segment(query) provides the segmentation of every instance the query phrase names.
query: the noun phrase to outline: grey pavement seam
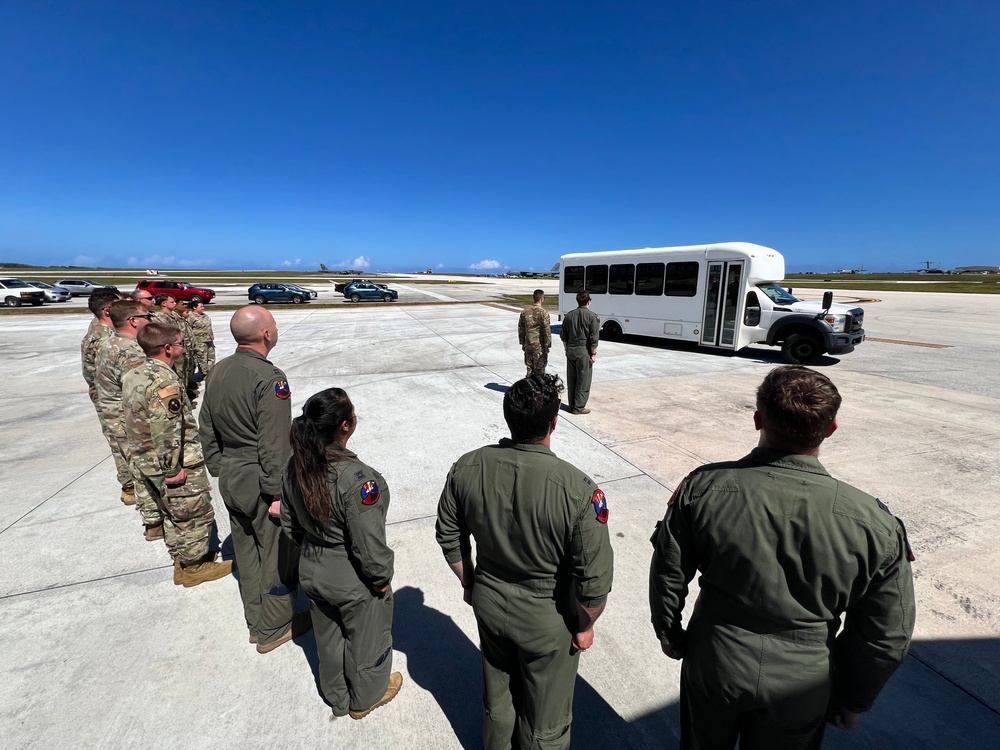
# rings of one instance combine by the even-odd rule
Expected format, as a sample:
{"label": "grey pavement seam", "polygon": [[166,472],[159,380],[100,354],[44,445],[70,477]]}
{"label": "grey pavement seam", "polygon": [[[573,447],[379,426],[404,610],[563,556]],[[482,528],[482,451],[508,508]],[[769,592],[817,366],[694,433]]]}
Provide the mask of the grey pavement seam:
{"label": "grey pavement seam", "polygon": [[74,484],[76,482],[107,461],[111,457],[109,453],[106,457],[73,479],[23,514],[12,522],[7,526],[0,530],[1,535],[32,513],[40,508],[46,503]]}

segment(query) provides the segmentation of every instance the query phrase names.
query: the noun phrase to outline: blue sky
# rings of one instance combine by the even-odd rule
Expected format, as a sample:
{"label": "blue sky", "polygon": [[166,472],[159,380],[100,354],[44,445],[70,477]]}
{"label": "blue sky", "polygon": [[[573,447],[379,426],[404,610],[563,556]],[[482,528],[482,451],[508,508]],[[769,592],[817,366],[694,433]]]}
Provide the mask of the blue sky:
{"label": "blue sky", "polygon": [[932,260],[945,266],[1000,263],[1000,96],[1000,3],[909,0],[818,2],[435,2],[177,2],[4,0],[0,13],[0,261],[169,268],[317,268],[319,263],[377,270],[547,269],[565,252],[741,240],[772,246],[785,254],[788,270],[908,270]]}

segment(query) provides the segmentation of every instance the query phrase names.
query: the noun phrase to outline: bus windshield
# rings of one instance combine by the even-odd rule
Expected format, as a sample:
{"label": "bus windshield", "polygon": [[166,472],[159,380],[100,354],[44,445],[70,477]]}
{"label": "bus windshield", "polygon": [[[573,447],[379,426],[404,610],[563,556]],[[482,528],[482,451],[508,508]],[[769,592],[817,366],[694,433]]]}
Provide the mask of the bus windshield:
{"label": "bus windshield", "polygon": [[774,302],[780,304],[790,304],[800,301],[784,288],[774,282],[765,282],[756,286]]}

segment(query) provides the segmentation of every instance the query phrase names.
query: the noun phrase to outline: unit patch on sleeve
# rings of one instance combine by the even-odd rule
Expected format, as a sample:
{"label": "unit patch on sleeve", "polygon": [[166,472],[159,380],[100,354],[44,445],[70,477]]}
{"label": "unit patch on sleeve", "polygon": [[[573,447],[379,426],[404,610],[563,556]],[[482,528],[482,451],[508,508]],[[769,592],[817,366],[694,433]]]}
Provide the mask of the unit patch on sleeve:
{"label": "unit patch on sleeve", "polygon": [[175,416],[180,413],[182,407],[178,389],[174,386],[168,386],[157,391],[157,395],[171,416]]}
{"label": "unit patch on sleeve", "polygon": [[591,499],[596,515],[598,521],[603,524],[607,524],[609,517],[609,511],[606,497],[601,489],[596,489],[593,494]]}
{"label": "unit patch on sleeve", "polygon": [[282,400],[287,400],[291,395],[290,388],[286,380],[279,380],[275,382],[275,395]]}
{"label": "unit patch on sleeve", "polygon": [[360,486],[353,495],[356,506],[359,512],[363,513],[369,510],[379,502],[381,496],[379,487],[376,481],[370,480]]}

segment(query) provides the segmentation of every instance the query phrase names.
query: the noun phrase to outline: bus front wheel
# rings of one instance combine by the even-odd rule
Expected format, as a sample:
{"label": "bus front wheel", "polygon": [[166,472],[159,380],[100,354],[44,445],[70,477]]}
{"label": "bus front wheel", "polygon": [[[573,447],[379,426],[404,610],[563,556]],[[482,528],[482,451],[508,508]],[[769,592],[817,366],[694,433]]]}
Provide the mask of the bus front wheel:
{"label": "bus front wheel", "polygon": [[820,359],[824,352],[822,344],[818,337],[807,333],[797,333],[789,336],[782,345],[782,353],[786,360],[793,364],[805,365],[814,363]]}

